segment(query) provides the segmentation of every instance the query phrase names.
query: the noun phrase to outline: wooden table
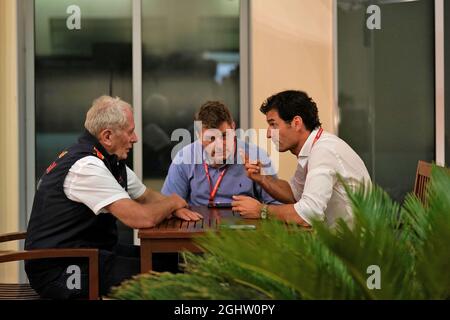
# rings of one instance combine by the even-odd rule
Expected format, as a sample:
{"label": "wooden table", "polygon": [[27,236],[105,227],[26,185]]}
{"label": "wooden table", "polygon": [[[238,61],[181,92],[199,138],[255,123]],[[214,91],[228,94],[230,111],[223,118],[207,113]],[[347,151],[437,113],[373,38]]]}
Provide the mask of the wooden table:
{"label": "wooden table", "polygon": [[191,209],[203,215],[204,219],[196,222],[189,221],[185,221],[175,218],[163,221],[157,226],[153,228],[139,229],[138,236],[140,240],[141,266],[141,272],[144,273],[152,270],[152,253],[189,251],[193,252],[203,252],[194,242],[193,238],[203,234],[209,230],[217,230],[221,224],[233,225],[236,224],[248,224],[253,225],[257,224],[258,220],[243,219],[239,214],[234,212],[230,209],[215,209],[204,207],[192,207]]}

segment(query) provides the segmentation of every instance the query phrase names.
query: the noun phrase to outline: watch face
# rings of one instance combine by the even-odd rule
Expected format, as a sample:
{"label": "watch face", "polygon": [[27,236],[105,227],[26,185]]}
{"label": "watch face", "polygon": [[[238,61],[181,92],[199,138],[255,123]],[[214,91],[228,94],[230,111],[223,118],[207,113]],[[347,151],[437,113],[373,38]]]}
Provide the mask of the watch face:
{"label": "watch face", "polygon": [[266,219],[267,217],[267,208],[263,208],[260,215],[261,219]]}

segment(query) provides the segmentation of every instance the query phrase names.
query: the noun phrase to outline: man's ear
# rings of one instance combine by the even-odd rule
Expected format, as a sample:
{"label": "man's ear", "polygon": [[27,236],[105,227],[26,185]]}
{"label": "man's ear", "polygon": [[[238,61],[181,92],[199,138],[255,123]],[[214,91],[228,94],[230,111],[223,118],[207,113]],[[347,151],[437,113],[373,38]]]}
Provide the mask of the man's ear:
{"label": "man's ear", "polygon": [[297,131],[299,131],[305,128],[304,127],[303,121],[301,117],[297,115],[297,116],[294,117],[291,123],[294,128]]}
{"label": "man's ear", "polygon": [[99,142],[103,145],[107,147],[111,146],[112,144],[111,138],[112,132],[112,130],[110,129],[104,129],[99,133],[98,138]]}
{"label": "man's ear", "polygon": [[236,129],[236,125],[234,121],[233,121],[231,125],[231,127],[234,131]]}

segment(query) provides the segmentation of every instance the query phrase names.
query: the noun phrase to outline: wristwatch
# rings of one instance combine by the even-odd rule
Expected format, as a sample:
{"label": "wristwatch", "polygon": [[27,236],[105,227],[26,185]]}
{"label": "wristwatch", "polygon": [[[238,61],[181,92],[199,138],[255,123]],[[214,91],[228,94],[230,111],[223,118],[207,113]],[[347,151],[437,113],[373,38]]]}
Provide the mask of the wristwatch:
{"label": "wristwatch", "polygon": [[268,205],[266,204],[264,204],[260,212],[260,218],[264,220],[268,218]]}

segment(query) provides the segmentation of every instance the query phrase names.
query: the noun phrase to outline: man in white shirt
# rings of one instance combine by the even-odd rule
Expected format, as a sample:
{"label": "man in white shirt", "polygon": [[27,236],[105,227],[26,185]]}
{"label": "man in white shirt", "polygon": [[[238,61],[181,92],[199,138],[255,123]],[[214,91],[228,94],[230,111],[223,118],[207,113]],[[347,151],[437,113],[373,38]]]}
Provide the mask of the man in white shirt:
{"label": "man in white shirt", "polygon": [[[175,194],[167,196],[146,188],[131,169],[125,165],[125,159],[137,139],[131,105],[117,98],[102,96],[94,101],[86,116],[85,131],[80,137],[78,142],[61,153],[58,157],[47,169],[39,181],[27,230],[25,249],[29,250],[48,248],[99,248],[99,272],[100,294],[107,294],[111,287],[139,272],[139,247],[118,245],[117,227],[116,223],[117,219],[132,228],[146,228],[155,226],[163,220],[173,215],[186,220],[201,220],[200,215],[187,209],[187,202]],[[88,290],[87,267],[86,261],[61,259],[26,261],[25,268],[32,286],[43,298],[69,299],[86,296]],[[71,273],[66,268],[76,264],[81,270],[81,288],[68,288],[66,282]]]}
{"label": "man in white shirt", "polygon": [[261,106],[260,111],[265,114],[268,125],[267,136],[277,145],[279,152],[289,151],[297,157],[298,161],[296,172],[289,182],[270,176],[261,175],[261,165],[246,160],[246,167],[248,176],[259,184],[274,198],[285,204],[281,205],[270,205],[262,204],[254,199],[243,196],[234,196],[233,209],[248,218],[265,218],[269,215],[288,222],[295,222],[308,228],[314,220],[323,221],[330,227],[334,227],[338,219],[342,219],[351,226],[353,217],[351,206],[343,185],[338,178],[339,174],[345,183],[351,187],[355,187],[362,183],[370,183],[370,177],[362,160],[351,148],[348,144],[333,134],[323,131],[318,115],[318,110],[316,104],[305,92],[289,90],[271,96]]}

